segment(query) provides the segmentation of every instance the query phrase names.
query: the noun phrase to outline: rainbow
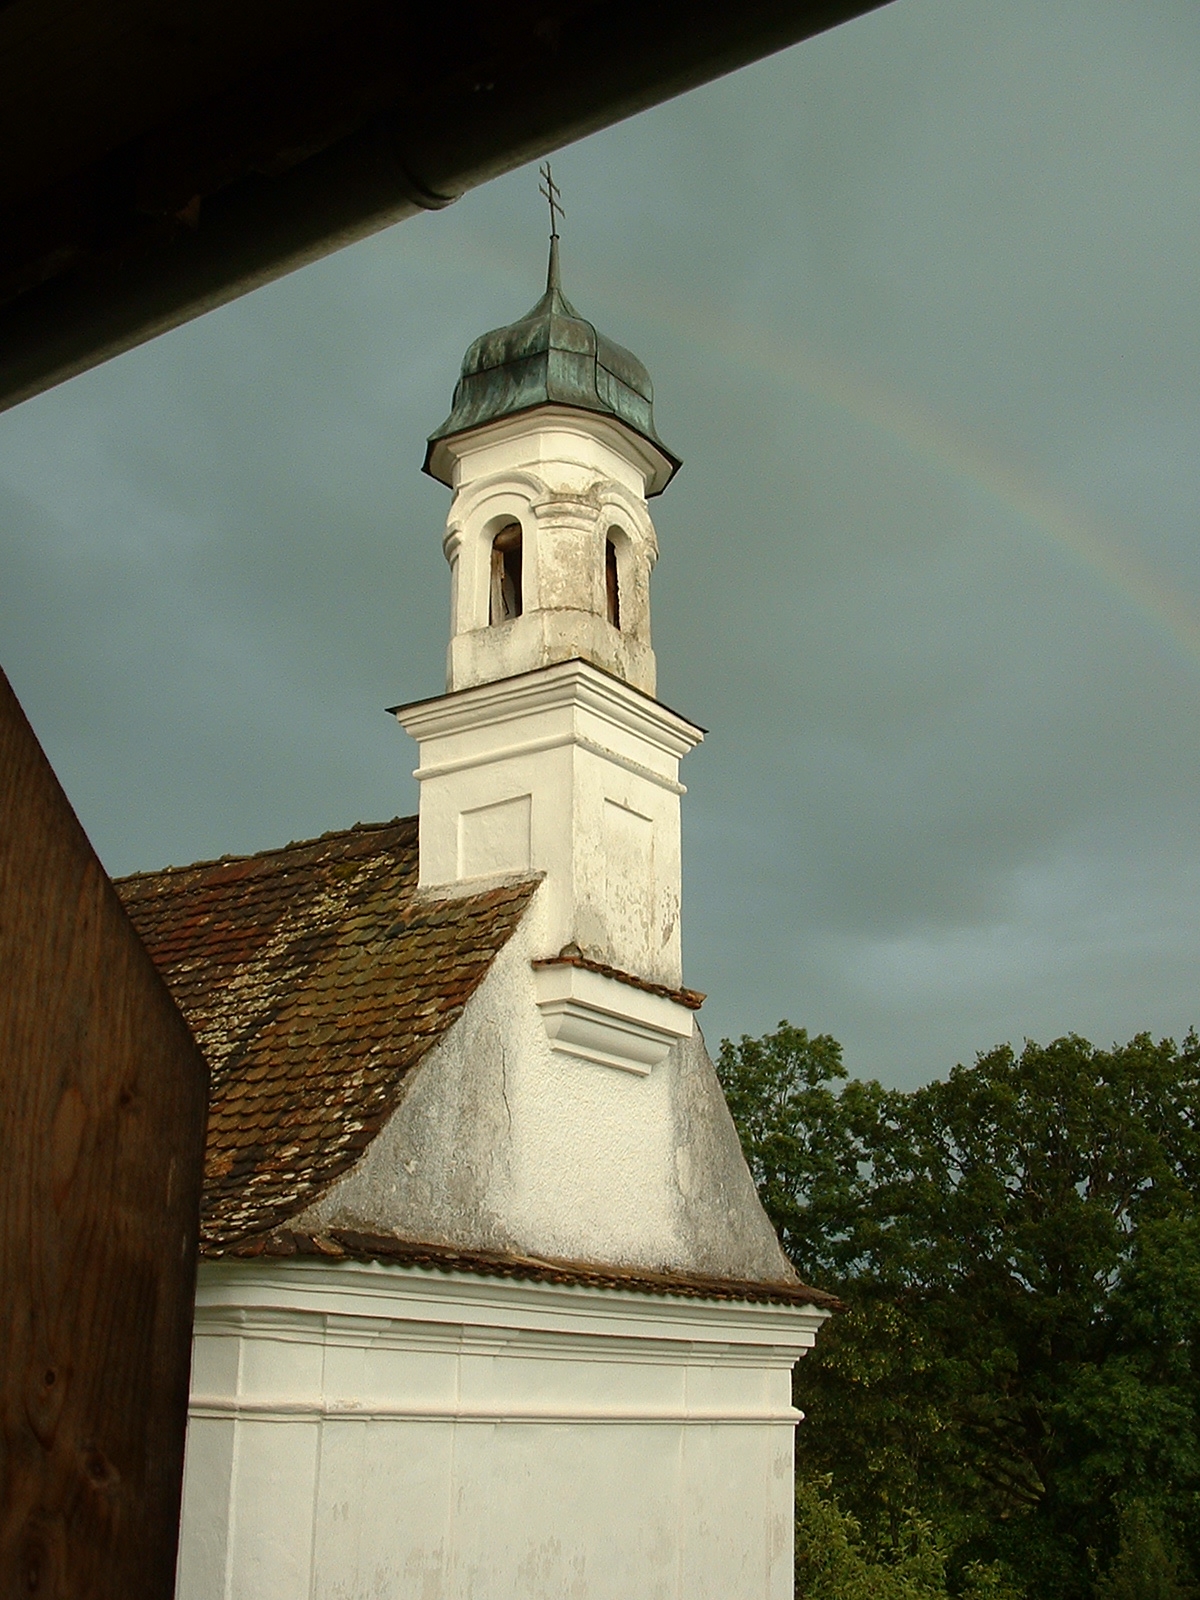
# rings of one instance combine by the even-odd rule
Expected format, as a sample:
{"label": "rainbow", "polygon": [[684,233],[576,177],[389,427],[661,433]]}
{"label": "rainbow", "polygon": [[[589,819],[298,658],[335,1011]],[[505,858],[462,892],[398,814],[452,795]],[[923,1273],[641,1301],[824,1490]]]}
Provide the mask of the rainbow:
{"label": "rainbow", "polygon": [[876,383],[820,358],[796,342],[769,345],[754,333],[719,322],[710,315],[697,323],[722,346],[722,357],[761,372],[774,380],[795,385],[820,404],[849,416],[970,491],[981,493],[1071,558],[1117,597],[1174,652],[1182,652],[1192,669],[1200,669],[1200,607],[1192,597],[1170,586],[1144,559],[1068,498],[1039,486],[1031,477],[993,455],[908,397],[901,398]]}
{"label": "rainbow", "polygon": [[[982,495],[1060,551],[1119,599],[1172,654],[1181,654],[1193,670],[1200,670],[1200,602],[1175,588],[1120,538],[1064,495],[1038,485],[1030,473],[1000,459],[907,396],[898,396],[879,384],[815,354],[798,341],[771,340],[704,305],[682,303],[677,296],[668,302],[641,285],[634,298],[641,316],[679,338],[694,340],[697,328],[727,363],[759,372],[778,383],[798,388],[827,409],[839,411],[971,492]],[[606,296],[613,304],[630,301],[629,286],[605,281]],[[507,266],[517,278],[524,267],[493,248],[489,258],[492,268]],[[458,251],[445,259],[447,268],[461,270],[473,253]]]}

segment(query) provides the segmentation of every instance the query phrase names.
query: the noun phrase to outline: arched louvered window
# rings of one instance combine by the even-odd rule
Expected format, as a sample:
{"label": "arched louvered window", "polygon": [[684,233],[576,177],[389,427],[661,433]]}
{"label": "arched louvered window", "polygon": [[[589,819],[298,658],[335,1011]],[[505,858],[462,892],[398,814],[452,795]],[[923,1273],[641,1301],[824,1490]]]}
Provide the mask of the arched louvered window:
{"label": "arched louvered window", "polygon": [[611,536],[606,539],[605,558],[606,612],[608,622],[619,629],[621,625],[620,610],[620,586],[616,544]]}
{"label": "arched louvered window", "polygon": [[491,625],[521,616],[523,607],[522,582],[522,530],[519,523],[512,522],[501,528],[495,535],[492,543],[489,618]]}

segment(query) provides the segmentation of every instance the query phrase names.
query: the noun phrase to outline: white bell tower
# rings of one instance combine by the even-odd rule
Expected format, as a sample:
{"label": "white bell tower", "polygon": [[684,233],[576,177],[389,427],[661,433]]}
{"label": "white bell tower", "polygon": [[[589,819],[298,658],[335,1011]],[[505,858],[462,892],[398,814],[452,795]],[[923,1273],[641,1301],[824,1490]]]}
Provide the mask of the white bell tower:
{"label": "white bell tower", "polygon": [[580,317],[560,291],[557,236],[552,236],[547,292],[525,319],[477,339],[466,354],[450,417],[430,439],[425,469],[454,490],[443,543],[453,581],[446,695],[396,709],[398,719],[420,747],[420,884],[433,892],[518,874],[543,873],[541,947],[533,963],[537,1002],[555,1050],[605,1065],[648,1074],[678,1038],[690,1036],[700,997],[682,988],[679,759],[703,737],[701,730],[657,701],[648,591],[658,545],[646,501],[665,487],[679,465],[653,429],[651,381],[643,365]]}

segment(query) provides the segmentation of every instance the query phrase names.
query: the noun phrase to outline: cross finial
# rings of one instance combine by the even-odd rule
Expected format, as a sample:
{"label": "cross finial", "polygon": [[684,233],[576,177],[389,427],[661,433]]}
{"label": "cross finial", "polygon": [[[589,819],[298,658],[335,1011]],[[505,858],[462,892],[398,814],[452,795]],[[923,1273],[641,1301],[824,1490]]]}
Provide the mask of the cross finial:
{"label": "cross finial", "polygon": [[548,202],[551,221],[551,238],[555,240],[558,236],[556,218],[565,216],[565,211],[560,202],[560,189],[553,179],[550,164],[547,160],[539,169],[539,174],[542,181],[539,186],[539,191]]}
{"label": "cross finial", "polygon": [[547,292],[555,290],[561,291],[558,254],[559,238],[557,230],[557,218],[566,214],[561,204],[559,188],[553,179],[550,164],[547,160],[538,170],[542,180],[538,190],[547,201],[550,209],[551,230],[547,279]]}

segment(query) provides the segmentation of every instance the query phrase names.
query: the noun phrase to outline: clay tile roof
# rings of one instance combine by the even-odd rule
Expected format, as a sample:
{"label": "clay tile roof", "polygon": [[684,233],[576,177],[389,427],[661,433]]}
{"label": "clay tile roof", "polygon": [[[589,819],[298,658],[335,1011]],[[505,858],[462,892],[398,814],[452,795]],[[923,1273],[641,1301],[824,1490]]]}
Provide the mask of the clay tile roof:
{"label": "clay tile roof", "polygon": [[284,1229],[235,1243],[225,1250],[210,1252],[236,1258],[304,1257],[389,1262],[431,1271],[472,1273],[491,1277],[514,1278],[570,1286],[623,1290],[674,1297],[731,1300],[771,1304],[808,1305],[834,1312],[844,1308],[835,1296],[804,1284],[794,1277],[786,1280],[742,1280],[675,1271],[656,1271],[482,1250],[466,1250],[447,1245],[337,1229],[321,1234],[299,1233]]}
{"label": "clay tile roof", "polygon": [[505,885],[477,895],[434,900],[417,894],[417,819],[412,818],[330,834],[266,853],[136,875],[116,882],[120,897],[207,1057],[212,1075],[201,1248],[219,1249],[237,1239],[279,1226],[309,1203],[354,1163],[398,1103],[407,1075],[456,1018],[515,928],[536,886],[536,880]]}
{"label": "clay tile roof", "polygon": [[671,1000],[693,1011],[699,1010],[707,997],[704,993],[684,988],[673,988],[645,979],[585,956],[576,944],[567,944],[556,957],[534,959],[532,965],[536,970],[561,966],[571,966],[593,972],[642,991]]}

